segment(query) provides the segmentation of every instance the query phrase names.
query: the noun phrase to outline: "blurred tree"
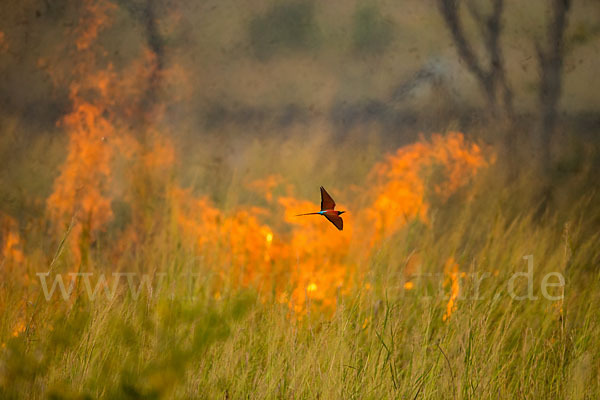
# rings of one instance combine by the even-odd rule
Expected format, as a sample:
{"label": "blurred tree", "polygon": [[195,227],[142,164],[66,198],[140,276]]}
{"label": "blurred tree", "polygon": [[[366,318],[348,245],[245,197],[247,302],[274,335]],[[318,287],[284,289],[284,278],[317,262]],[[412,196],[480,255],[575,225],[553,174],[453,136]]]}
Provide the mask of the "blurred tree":
{"label": "blurred tree", "polygon": [[551,163],[551,157],[550,152],[552,140],[556,129],[557,115],[557,107],[562,87],[562,73],[564,50],[564,33],[567,23],[567,16],[570,6],[570,0],[552,0],[552,18],[547,27],[547,43],[545,48],[537,41],[536,46],[540,69],[540,89],[539,93],[540,105],[540,123],[535,136],[533,148],[537,156],[538,169],[542,174],[546,175],[550,169]]}
{"label": "blurred tree", "polygon": [[[459,0],[438,0],[440,11],[450,31],[456,46],[458,54],[469,70],[477,79],[487,98],[490,113],[496,121],[506,120],[509,124],[504,129],[504,153],[508,161],[510,180],[517,173],[515,157],[519,157],[516,147],[516,139],[515,119],[512,101],[513,96],[506,74],[500,39],[502,28],[501,19],[505,0],[491,0],[492,11],[488,14],[481,12],[480,5],[473,0],[466,1],[466,8],[478,26],[485,45],[487,64],[473,51],[473,47],[465,33],[464,24],[459,15]],[[547,27],[547,43],[544,47],[536,41],[537,53],[540,67],[539,106],[540,110],[539,127],[531,138],[534,166],[542,178],[550,172],[550,150],[557,119],[557,106],[561,91],[562,70],[564,49],[563,40],[570,0],[552,0],[552,18]]]}
{"label": "blurred tree", "polygon": [[500,133],[502,149],[501,156],[505,161],[507,176],[508,181],[514,179],[519,171],[515,159],[519,157],[517,149],[517,142],[513,104],[513,94],[507,78],[500,38],[502,31],[501,19],[504,8],[504,0],[491,0],[491,11],[487,14],[481,10],[481,3],[477,3],[473,0],[466,1],[466,7],[473,20],[477,23],[477,27],[484,43],[485,57],[481,57],[477,55],[465,33],[464,24],[459,15],[459,7],[458,0],[439,0],[439,8],[454,41],[460,58],[477,80],[484,93],[487,103],[488,116],[492,118],[492,124]]}
{"label": "blurred tree", "polygon": [[477,23],[479,30],[484,42],[487,59],[487,63],[473,51],[473,47],[465,33],[464,25],[459,16],[459,7],[458,0],[439,0],[440,10],[457,48],[458,54],[469,70],[477,79],[486,97],[491,115],[497,117],[501,114],[506,117],[513,118],[512,93],[506,77],[503,54],[499,41],[502,29],[501,18],[504,7],[504,0],[492,0],[492,12],[486,16],[481,10],[479,4],[473,1],[467,1],[467,9]]}

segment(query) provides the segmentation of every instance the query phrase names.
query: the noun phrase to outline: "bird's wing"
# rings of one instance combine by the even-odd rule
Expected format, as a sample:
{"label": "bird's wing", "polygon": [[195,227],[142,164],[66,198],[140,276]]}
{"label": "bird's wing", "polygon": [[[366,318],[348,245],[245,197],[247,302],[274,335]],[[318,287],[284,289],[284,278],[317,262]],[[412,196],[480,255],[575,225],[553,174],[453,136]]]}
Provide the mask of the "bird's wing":
{"label": "bird's wing", "polygon": [[321,194],[321,210],[332,210],[335,208],[335,204],[336,205],[334,201],[324,188],[325,187],[320,186]]}
{"label": "bird's wing", "polygon": [[343,230],[343,221],[341,217],[339,216],[334,215],[330,215],[324,214],[325,217],[333,224],[339,229],[337,230]]}

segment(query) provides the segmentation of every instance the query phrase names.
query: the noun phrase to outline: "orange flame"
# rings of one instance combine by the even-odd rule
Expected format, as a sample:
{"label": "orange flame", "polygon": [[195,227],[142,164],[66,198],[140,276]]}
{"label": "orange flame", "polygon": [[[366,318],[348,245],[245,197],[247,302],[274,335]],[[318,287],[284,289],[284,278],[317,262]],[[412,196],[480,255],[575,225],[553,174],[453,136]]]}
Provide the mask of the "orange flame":
{"label": "orange flame", "polygon": [[[106,194],[111,177],[111,169],[110,164],[115,153],[110,140],[114,135],[114,128],[104,115],[102,108],[96,105],[81,100],[77,95],[77,86],[72,88],[73,111],[64,118],[64,123],[70,133],[69,151],[66,162],[62,166],[60,175],[54,182],[54,191],[47,201],[48,207],[53,221],[67,223],[74,217],[76,223],[73,227],[72,238],[78,238],[83,234],[91,235],[102,227],[113,217],[109,199]],[[98,87],[102,89],[105,81],[100,78]]]}
{"label": "orange flame", "polygon": [[443,316],[443,321],[447,321],[453,313],[457,308],[457,304],[456,302],[460,293],[460,287],[459,278],[464,277],[466,274],[459,272],[459,265],[455,261],[453,257],[450,257],[447,261],[444,267],[444,272],[447,276],[443,286],[450,286],[450,297],[448,302],[446,306],[446,310]]}
{"label": "orange flame", "polygon": [[[70,243],[75,257],[81,260],[81,252],[93,238],[96,231],[100,230],[113,216],[107,191],[111,178],[111,163],[114,153],[111,140],[115,135],[115,129],[109,118],[108,106],[114,102],[110,90],[114,75],[111,67],[104,71],[90,73],[95,63],[94,51],[90,47],[102,29],[106,28],[109,23],[108,13],[115,7],[111,2],[85,0],[84,5],[84,14],[75,30],[77,34],[76,47],[82,54],[73,69],[75,78],[70,87],[70,99],[72,103],[72,111],[62,119],[62,123],[67,129],[69,136],[68,155],[54,184],[54,191],[47,200],[47,204],[50,216],[57,226],[68,225],[69,221],[73,221]],[[86,100],[90,96],[94,100]]]}
{"label": "orange flame", "polygon": [[[121,195],[131,204],[133,220],[114,248],[126,242],[135,242],[144,230],[139,217],[148,207],[144,200],[157,194],[157,189],[167,199],[182,242],[189,249],[201,255],[206,265],[212,266],[218,279],[213,294],[219,298],[227,286],[256,286],[264,297],[272,293],[276,300],[287,305],[300,317],[312,308],[334,311],[338,297],[350,291],[366,268],[366,261],[381,240],[397,232],[410,220],[417,219],[425,223],[433,197],[444,201],[472,178],[487,163],[479,146],[466,142],[462,133],[452,132],[403,147],[374,167],[371,174],[373,183],[366,191],[372,196],[338,208],[350,211],[344,215],[344,230],[340,233],[321,216],[295,217],[299,213],[318,209],[319,204],[295,198],[288,186],[287,195],[277,197],[275,189],[286,181],[276,174],[250,183],[248,189],[263,193],[274,211],[255,207],[241,207],[227,213],[217,208],[206,197],[196,197],[188,190],[182,189],[168,179],[169,169],[175,162],[175,151],[169,140],[151,124],[162,111],[158,105],[149,110],[140,105],[144,94],[138,80],[148,80],[157,65],[156,55],[148,50],[121,75],[110,64],[97,73],[96,52],[91,48],[101,31],[108,27],[115,5],[105,0],[98,1],[84,0],[85,13],[75,31],[79,34],[74,46],[84,55],[75,70],[75,81],[70,85],[71,112],[61,121],[69,134],[68,156],[54,184],[54,191],[47,200],[48,211],[56,225],[73,222],[71,243],[75,256],[81,258],[80,252],[113,217],[111,203],[114,198],[115,158],[119,155],[137,161],[124,166],[131,178],[129,192]],[[125,134],[119,118],[140,118],[144,121],[143,138]],[[283,223],[263,221],[273,212],[284,214]],[[172,72],[158,71],[175,79],[187,77],[178,69],[173,67]],[[455,296],[445,315],[445,321],[454,309]],[[334,197],[344,198],[333,188],[329,188]],[[412,282],[407,282],[406,290],[412,289]]]}
{"label": "orange flame", "polygon": [[[139,199],[157,194],[148,192],[157,188],[144,186],[151,180],[159,180],[163,188],[168,181],[168,167],[174,163],[175,153],[170,141],[149,126],[144,126],[142,138],[136,138],[124,129],[126,118],[138,118],[141,113],[144,122],[156,121],[161,113],[157,106],[148,111],[142,107],[145,84],[156,65],[156,57],[154,53],[146,49],[138,60],[118,74],[109,62],[106,68],[93,45],[101,31],[111,24],[110,15],[116,6],[108,1],[98,1],[85,0],[84,13],[75,31],[78,36],[75,43],[78,52],[73,70],[74,79],[70,86],[71,112],[63,118],[62,123],[69,135],[68,155],[54,184],[54,191],[47,200],[48,211],[56,226],[61,227],[73,222],[69,241],[75,258],[78,262],[82,260],[82,253],[113,217],[111,203],[116,194],[113,172],[115,159],[121,157],[136,161],[127,165],[131,172],[133,193],[127,200],[135,203],[137,195],[138,204],[134,204],[134,222],[139,225],[138,211],[145,207]],[[130,239],[137,235],[131,226],[127,231]],[[137,179],[143,174],[145,179]]]}
{"label": "orange flame", "polygon": [[76,41],[76,46],[79,51],[86,50],[91,46],[98,36],[99,32],[110,24],[109,14],[117,7],[109,1],[99,0],[84,0],[84,6],[85,14],[81,17],[77,28],[78,38]]}
{"label": "orange flame", "polygon": [[211,205],[207,198],[194,198],[189,191],[174,187],[171,191],[171,196],[175,218],[181,230],[184,243],[200,251],[205,256],[204,260],[207,264],[216,266],[221,281],[220,285],[226,284],[245,285],[253,284],[271,289],[268,284],[272,278],[271,269],[272,249],[274,241],[274,236],[272,231],[268,226],[261,224],[255,216],[246,210],[240,210],[231,215],[227,215]]}
{"label": "orange flame", "polygon": [[283,183],[283,178],[278,175],[270,175],[265,178],[252,181],[246,186],[251,190],[263,195],[268,202],[272,202],[273,198],[273,189],[282,183]]}
{"label": "orange flame", "polygon": [[417,143],[400,148],[394,155],[389,156],[385,162],[376,165],[373,172],[378,183],[374,191],[377,195],[373,205],[369,208],[368,215],[375,227],[377,233],[381,236],[388,236],[397,230],[412,218],[418,218],[426,222],[429,205],[426,198],[427,181],[433,178],[434,172],[442,171],[444,176],[439,177],[433,188],[436,195],[445,200],[459,188],[465,184],[474,176],[478,169],[486,165],[481,149],[475,144],[466,144],[462,134],[457,132],[450,132],[444,136],[434,133],[431,142],[422,139]]}
{"label": "orange flame", "polygon": [[[374,230],[389,236],[399,229],[411,218],[419,218],[426,223],[429,205],[427,195],[428,180],[432,166],[441,165],[447,173],[433,184],[432,195],[445,199],[468,181],[485,162],[478,146],[466,144],[461,133],[451,133],[446,136],[434,135],[432,142],[424,141],[404,147],[373,169],[379,180],[371,191],[375,198],[365,207],[339,205],[339,209],[350,210],[344,217],[345,222],[344,231],[339,232],[320,216],[296,217],[302,212],[319,209],[319,204],[289,196],[278,197],[276,202],[283,210],[285,226],[262,224],[259,220],[270,213],[257,207],[239,210],[228,217],[216,208],[205,198],[194,198],[189,191],[176,188],[172,191],[178,221],[183,238],[194,238],[195,248],[205,256],[212,254],[209,265],[215,265],[218,273],[240,284],[252,284],[274,291],[277,302],[286,304],[301,318],[312,306],[321,310],[334,310],[339,296],[347,293],[360,278],[361,265],[378,242],[371,237]],[[284,182],[281,177],[270,177],[250,183],[249,189],[263,192],[267,198],[273,199],[272,188]],[[454,293],[445,320],[454,309],[458,287],[456,282],[452,287]],[[420,258],[416,255],[409,260],[407,274],[414,269]],[[353,251],[353,247],[367,248],[366,258]],[[415,285],[407,281],[405,288],[410,291]]]}
{"label": "orange flame", "polygon": [[[291,293],[288,303],[298,314],[306,311],[307,302],[319,304],[320,308],[334,310],[338,295],[347,293],[351,286],[350,274],[354,266],[347,261],[353,229],[353,217],[349,214],[344,214],[345,224],[344,231],[338,233],[322,216],[315,216],[297,217],[296,215],[307,210],[316,210],[320,208],[318,204],[299,200],[289,197],[281,197],[278,202],[285,208],[284,219],[294,227],[282,252],[287,258],[287,262],[292,272],[289,280]],[[347,209],[342,204],[339,209]]]}
{"label": "orange flame", "polygon": [[18,230],[18,224],[14,219],[6,215],[0,215],[0,226],[2,230],[2,242],[3,242],[1,254],[7,266],[11,266],[15,264],[21,264],[24,260],[24,255],[21,249],[21,239]]}
{"label": "orange flame", "polygon": [[0,31],[0,54],[7,52],[9,49],[8,41],[6,40],[6,36],[4,32],[2,31]]}

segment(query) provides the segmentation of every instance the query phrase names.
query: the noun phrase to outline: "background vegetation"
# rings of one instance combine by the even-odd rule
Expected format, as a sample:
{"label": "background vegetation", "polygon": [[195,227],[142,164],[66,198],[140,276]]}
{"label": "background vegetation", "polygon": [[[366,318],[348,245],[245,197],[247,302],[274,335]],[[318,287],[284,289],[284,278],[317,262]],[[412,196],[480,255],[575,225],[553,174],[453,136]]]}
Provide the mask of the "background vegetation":
{"label": "background vegetation", "polygon": [[[0,249],[0,397],[5,398],[482,398],[597,398],[600,393],[600,301],[598,175],[598,92],[599,5],[592,1],[541,0],[524,3],[508,1],[361,1],[209,2],[146,0],[27,1],[0,5]],[[320,217],[295,218],[294,214],[317,210],[319,185],[325,186],[345,211],[342,233]],[[518,300],[509,294],[509,282],[515,272],[526,272],[529,255],[533,256],[532,299]],[[543,291],[544,276],[554,271],[564,276],[566,285]],[[529,291],[527,278],[515,280],[519,296]],[[57,277],[66,285],[47,295]]]}

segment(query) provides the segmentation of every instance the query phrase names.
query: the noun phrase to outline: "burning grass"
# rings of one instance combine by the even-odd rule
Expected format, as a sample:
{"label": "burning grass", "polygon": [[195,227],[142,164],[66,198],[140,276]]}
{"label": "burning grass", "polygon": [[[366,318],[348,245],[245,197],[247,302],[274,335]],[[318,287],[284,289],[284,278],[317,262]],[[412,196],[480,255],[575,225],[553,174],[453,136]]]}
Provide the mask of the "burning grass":
{"label": "burning grass", "polygon": [[[598,391],[595,337],[600,333],[594,306],[599,304],[597,273],[583,274],[581,267],[594,258],[594,238],[579,236],[585,229],[585,221],[571,225],[566,236],[555,233],[556,219],[537,226],[528,215],[507,221],[501,207],[487,191],[486,179],[476,178],[458,206],[447,205],[445,214],[435,214],[431,205],[424,221],[416,215],[385,236],[368,236],[370,197],[357,200],[358,205],[342,204],[352,215],[341,235],[320,218],[295,218],[295,213],[318,207],[316,202],[272,194],[272,212],[250,205],[223,211],[207,198],[169,183],[166,198],[167,217],[137,244],[111,249],[111,243],[89,249],[89,260],[65,302],[58,287],[48,302],[44,297],[37,272],[52,272],[46,278],[49,288],[60,273],[68,290],[71,272],[78,271],[77,258],[66,245],[50,265],[27,236],[14,240],[21,230],[7,219],[3,229],[3,277],[0,300],[3,311],[0,327],[0,393],[5,397],[37,398],[75,396],[122,398],[128,396],[169,398],[225,396],[338,398],[342,397],[511,398],[520,391],[537,398],[552,396],[576,398]],[[506,294],[510,274],[528,269],[522,255],[535,254],[534,300],[514,301]],[[543,274],[556,270],[566,275],[568,288],[563,301],[546,301],[539,290]],[[527,292],[526,278],[517,283],[519,295]],[[93,300],[87,295],[86,285],[97,290]],[[134,227],[116,231],[128,238]],[[332,195],[343,200],[343,193],[332,187]],[[116,285],[114,272],[127,274]],[[283,221],[271,221],[272,214],[281,214]],[[106,296],[104,286],[116,295]],[[125,240],[115,235],[113,244]],[[467,224],[477,215],[477,224]]]}
{"label": "burning grass", "polygon": [[[94,41],[111,22],[112,2],[84,2],[87,12],[75,31],[78,60],[70,87],[71,109],[58,126],[69,138],[66,155],[46,201],[46,214],[31,224],[2,214],[0,221],[1,276],[0,289],[0,397],[5,398],[442,398],[594,398],[600,393],[598,305],[600,301],[597,248],[598,234],[593,228],[600,215],[593,196],[579,201],[580,209],[539,219],[532,209],[513,214],[506,205],[516,204],[520,184],[498,190],[493,152],[455,132],[430,135],[388,154],[351,185],[326,185],[344,213],[344,230],[339,232],[320,216],[296,218],[299,213],[318,209],[319,160],[330,160],[328,137],[318,135],[318,152],[304,145],[301,156],[285,158],[282,163],[297,165],[302,179],[315,187],[310,199],[297,194],[302,190],[287,173],[268,173],[238,185],[234,181],[218,202],[214,186],[193,189],[180,183],[181,163],[178,148],[161,123],[164,109],[160,104],[145,105],[141,82],[157,75],[166,81],[179,78],[157,68],[157,55],[145,48],[139,61],[121,71],[100,59]],[[530,278],[538,300],[515,301],[508,293],[512,274],[526,270],[522,257],[532,254],[536,261],[535,277]],[[567,279],[561,301],[542,299],[540,288],[547,272],[560,272]],[[520,279],[515,290],[526,292],[530,283]],[[340,160],[352,160],[353,153],[346,147]],[[326,169],[348,168],[331,160]],[[249,159],[265,159],[262,148]],[[269,171],[282,171],[282,165],[270,165]]]}
{"label": "burning grass", "polygon": [[[264,196],[275,207],[271,210],[255,206],[248,206],[226,213],[216,207],[205,197],[196,197],[188,190],[180,188],[173,182],[164,182],[158,191],[164,191],[167,199],[166,210],[173,214],[179,238],[193,254],[202,256],[220,278],[215,290],[220,292],[223,285],[257,288],[264,298],[270,293],[287,304],[299,317],[306,313],[309,299],[316,311],[334,311],[340,296],[348,294],[356,283],[362,281],[370,255],[380,247],[383,238],[392,236],[406,224],[416,219],[427,224],[428,200],[426,196],[426,186],[434,168],[450,171],[448,176],[438,177],[432,193],[443,200],[466,184],[486,162],[478,146],[466,144],[461,133],[450,133],[443,137],[435,134],[431,142],[426,140],[399,150],[374,168],[375,184],[367,190],[369,195],[350,206],[339,204],[340,208],[352,210],[345,215],[346,225],[344,232],[335,232],[319,218],[297,218],[297,214],[307,210],[319,209],[319,204],[289,196],[274,197],[269,189],[283,179],[270,177],[249,186],[261,188],[266,185]],[[75,228],[70,232],[71,243],[79,243],[72,251],[75,269],[81,261],[81,252],[87,252],[94,235],[105,228],[112,216],[106,182],[112,174],[109,167],[113,151],[98,135],[89,135],[90,131],[106,134],[112,129],[97,126],[95,115],[84,113],[75,118],[77,130],[71,142],[70,154],[55,184],[55,190],[48,200],[48,207],[56,221],[66,221],[72,216]],[[164,140],[144,155],[142,166],[146,172],[152,174],[171,166],[173,158],[171,145]],[[273,213],[281,214],[285,223],[270,225],[268,221],[276,219]],[[124,229],[126,239],[131,240],[131,231],[144,228],[139,226]],[[140,204],[130,200],[132,209]],[[123,237],[115,242],[123,243]]]}
{"label": "burning grass", "polygon": [[[65,221],[54,217],[55,204],[64,204],[64,215],[74,215],[63,247],[59,235],[53,244],[60,249],[53,258],[36,249],[31,230],[25,237],[14,218],[5,217],[2,227],[3,271],[0,305],[4,311],[1,321],[0,388],[1,396],[37,398],[87,395],[107,398],[142,397],[177,398],[202,396],[313,397],[508,398],[521,391],[535,397],[581,397],[598,391],[595,340],[600,331],[593,305],[599,304],[598,275],[578,268],[594,258],[596,238],[583,235],[589,220],[571,213],[569,227],[557,235],[558,217],[534,224],[532,214],[511,217],[502,206],[511,197],[490,189],[490,154],[452,131],[403,147],[372,167],[365,194],[352,197],[353,189],[328,188],[345,213],[345,229],[340,233],[319,216],[299,218],[295,214],[319,208],[316,198],[302,200],[282,175],[268,176],[236,190],[261,193],[265,198],[257,204],[241,203],[224,209],[206,195],[180,186],[174,177],[175,149],[164,137],[155,137],[144,156],[126,155],[124,177],[145,176],[135,189],[115,191],[113,185],[104,186],[105,205],[127,204],[131,217],[114,226],[117,212],[97,213],[76,195],[57,203],[70,169],[94,178],[115,176],[117,147],[110,162],[102,174],[74,167],[77,157],[67,157],[47,205],[57,231]],[[510,275],[527,269],[523,255],[536,256],[535,301],[515,301],[507,294]],[[544,300],[539,289],[544,273],[557,270],[566,276],[568,288],[563,301]],[[79,129],[75,143],[93,138],[86,129]],[[76,225],[91,229],[85,243]],[[56,287],[47,301],[41,286]],[[527,292],[526,280],[519,280],[515,290]],[[56,279],[62,276],[66,301]],[[92,139],[104,152],[105,142]],[[85,152],[96,157],[100,150]],[[74,237],[78,247],[68,245]]]}

